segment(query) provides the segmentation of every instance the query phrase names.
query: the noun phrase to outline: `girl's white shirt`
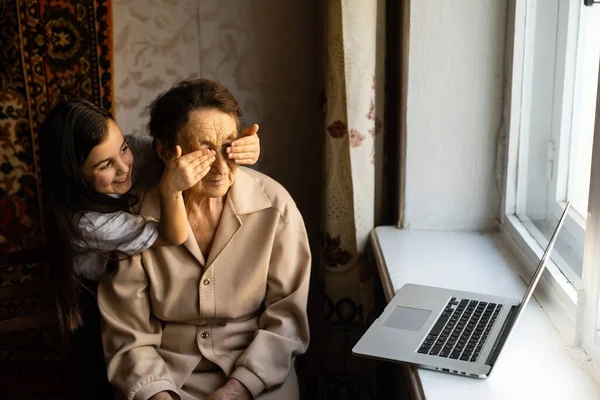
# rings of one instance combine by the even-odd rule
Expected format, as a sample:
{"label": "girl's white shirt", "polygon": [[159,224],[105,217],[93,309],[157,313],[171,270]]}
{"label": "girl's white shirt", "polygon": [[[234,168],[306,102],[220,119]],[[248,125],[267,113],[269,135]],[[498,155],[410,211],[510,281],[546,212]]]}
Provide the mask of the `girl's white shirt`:
{"label": "girl's white shirt", "polygon": [[[74,260],[74,270],[78,275],[91,280],[98,281],[104,273],[110,260],[117,260],[118,256],[114,252],[120,252],[130,256],[138,254],[152,246],[158,236],[158,221],[154,219],[121,211],[110,213],[87,212],[76,221],[83,240],[76,240],[73,244],[75,253]],[[149,180],[143,183],[156,182],[160,179],[160,166],[153,155],[152,138],[148,136],[127,136],[127,142],[134,156],[134,162],[132,176],[132,185],[142,184],[142,172],[144,172],[143,180]]]}

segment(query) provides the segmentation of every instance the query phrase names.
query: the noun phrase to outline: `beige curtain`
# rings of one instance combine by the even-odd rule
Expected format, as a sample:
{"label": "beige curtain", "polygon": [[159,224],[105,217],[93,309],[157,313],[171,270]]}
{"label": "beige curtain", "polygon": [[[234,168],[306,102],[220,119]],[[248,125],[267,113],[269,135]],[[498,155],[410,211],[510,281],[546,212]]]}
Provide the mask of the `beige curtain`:
{"label": "beige curtain", "polygon": [[368,244],[370,231],[379,223],[380,216],[383,151],[383,113],[385,13],[385,0],[328,0],[325,18],[326,30],[326,104],[325,189],[325,248],[324,255],[325,273],[326,319],[335,324],[342,323],[363,324],[372,310],[373,287],[372,282],[374,271],[366,265],[363,255]]}
{"label": "beige curtain", "polygon": [[378,398],[375,361],[352,356],[351,349],[366,329],[372,315],[376,269],[367,263],[365,255],[371,230],[379,223],[380,215],[383,150],[383,132],[384,20],[384,0],[327,0],[325,12],[326,85],[324,227],[325,232],[324,257],[324,278],[325,322],[320,360],[319,398],[323,400],[352,398],[359,399]]}

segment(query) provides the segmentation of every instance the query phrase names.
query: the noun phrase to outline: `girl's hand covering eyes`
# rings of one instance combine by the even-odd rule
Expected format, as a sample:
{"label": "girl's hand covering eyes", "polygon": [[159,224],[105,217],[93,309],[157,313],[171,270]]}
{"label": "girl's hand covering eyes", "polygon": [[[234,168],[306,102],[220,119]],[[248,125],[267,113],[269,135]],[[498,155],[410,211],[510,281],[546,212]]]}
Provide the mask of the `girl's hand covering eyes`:
{"label": "girl's hand covering eyes", "polygon": [[257,133],[259,128],[258,124],[254,124],[242,132],[242,137],[234,141],[226,150],[228,159],[234,160],[236,164],[245,165],[251,165],[256,163],[260,155],[260,140]]}
{"label": "girl's hand covering eyes", "polygon": [[167,162],[160,183],[161,195],[173,195],[190,188],[200,181],[210,170],[210,165],[215,161],[215,152],[208,149],[203,149],[194,151],[182,156],[182,150],[180,146],[177,146],[175,155]]}

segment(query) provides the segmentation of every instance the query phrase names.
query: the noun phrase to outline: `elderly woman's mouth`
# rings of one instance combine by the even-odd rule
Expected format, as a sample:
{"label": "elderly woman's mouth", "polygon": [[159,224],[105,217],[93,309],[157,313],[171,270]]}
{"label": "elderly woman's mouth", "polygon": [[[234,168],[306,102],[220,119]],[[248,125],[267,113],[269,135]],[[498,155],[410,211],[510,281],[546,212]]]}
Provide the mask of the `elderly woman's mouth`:
{"label": "elderly woman's mouth", "polygon": [[221,185],[226,183],[227,179],[225,178],[221,178],[219,179],[209,179],[204,181],[207,183],[213,185]]}

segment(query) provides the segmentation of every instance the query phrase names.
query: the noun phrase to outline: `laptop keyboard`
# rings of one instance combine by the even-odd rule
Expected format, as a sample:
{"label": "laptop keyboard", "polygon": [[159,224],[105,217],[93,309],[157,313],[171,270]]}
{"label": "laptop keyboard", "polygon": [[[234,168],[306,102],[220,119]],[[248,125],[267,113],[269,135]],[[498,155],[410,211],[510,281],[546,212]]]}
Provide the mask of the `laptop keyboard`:
{"label": "laptop keyboard", "polygon": [[467,299],[457,299],[453,296],[417,351],[418,353],[471,362],[476,361],[502,308],[501,304],[483,302]]}

